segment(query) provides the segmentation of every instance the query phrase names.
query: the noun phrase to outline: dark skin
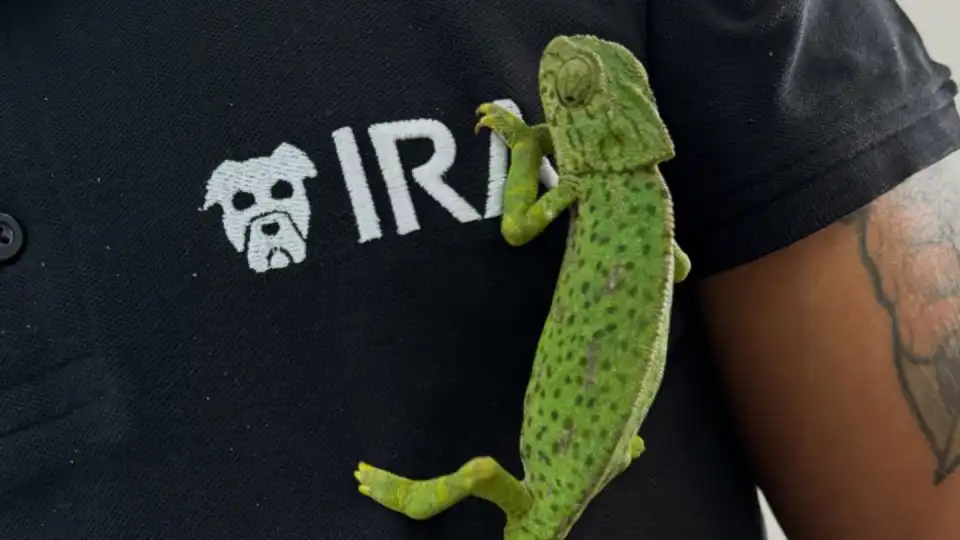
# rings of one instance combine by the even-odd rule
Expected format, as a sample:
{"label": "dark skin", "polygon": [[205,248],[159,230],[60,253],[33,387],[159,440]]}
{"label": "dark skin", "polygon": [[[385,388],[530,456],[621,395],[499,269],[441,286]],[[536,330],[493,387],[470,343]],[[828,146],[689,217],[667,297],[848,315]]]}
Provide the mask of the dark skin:
{"label": "dark skin", "polygon": [[[789,540],[897,539],[954,540],[960,535],[960,294],[960,181],[944,161],[933,169],[942,173],[916,176],[850,216],[776,253],[705,280],[702,286],[703,305],[727,389],[763,488]],[[960,155],[951,158],[955,172]]]}

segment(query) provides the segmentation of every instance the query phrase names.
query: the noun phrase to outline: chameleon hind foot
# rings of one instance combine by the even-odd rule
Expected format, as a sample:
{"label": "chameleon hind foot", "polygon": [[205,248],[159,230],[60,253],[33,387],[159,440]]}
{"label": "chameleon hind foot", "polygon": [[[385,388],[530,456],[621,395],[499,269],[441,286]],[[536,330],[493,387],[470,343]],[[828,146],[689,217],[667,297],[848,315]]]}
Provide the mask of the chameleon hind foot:
{"label": "chameleon hind foot", "polygon": [[359,491],[387,508],[418,520],[425,520],[449,508],[470,495],[485,499],[498,505],[509,516],[518,516],[533,504],[529,494],[520,482],[490,457],[479,457],[470,461],[453,474],[422,480],[405,478],[361,462],[354,474],[359,483]]}
{"label": "chameleon hind foot", "polygon": [[360,493],[371,498],[387,508],[405,514],[407,496],[413,481],[372,466],[361,461],[353,475],[359,483],[358,489]]}

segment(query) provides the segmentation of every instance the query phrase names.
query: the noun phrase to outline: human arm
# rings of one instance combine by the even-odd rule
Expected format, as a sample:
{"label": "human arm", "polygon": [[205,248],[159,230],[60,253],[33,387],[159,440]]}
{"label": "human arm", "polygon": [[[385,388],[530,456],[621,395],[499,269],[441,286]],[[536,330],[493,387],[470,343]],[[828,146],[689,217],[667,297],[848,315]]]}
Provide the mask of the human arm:
{"label": "human arm", "polygon": [[960,200],[960,154],[953,155],[833,225],[782,250],[704,281],[703,304],[725,383],[763,487],[791,540],[869,538],[878,540],[908,538],[934,540],[955,538],[960,532],[960,493],[958,415],[960,408]]}
{"label": "human arm", "polygon": [[[951,459],[943,447],[949,431],[956,430],[956,389],[950,377],[960,378],[957,356],[950,351],[960,324],[960,309],[950,295],[958,279],[949,231],[960,225],[957,191],[960,158],[942,159],[960,146],[960,126],[952,100],[956,89],[944,67],[932,62],[910,22],[893,1],[768,0],[759,2],[682,2],[655,11],[655,19],[667,18],[663,31],[654,30],[652,76],[668,123],[676,134],[678,163],[667,172],[677,193],[680,241],[690,249],[706,322],[732,407],[761,484],[790,540],[954,538],[959,534],[960,473],[946,475]],[[679,46],[689,49],[680,53],[693,67],[668,59]],[[934,364],[941,368],[935,379],[929,373]],[[697,86],[698,92],[669,91]],[[932,356],[937,362],[916,366]]]}

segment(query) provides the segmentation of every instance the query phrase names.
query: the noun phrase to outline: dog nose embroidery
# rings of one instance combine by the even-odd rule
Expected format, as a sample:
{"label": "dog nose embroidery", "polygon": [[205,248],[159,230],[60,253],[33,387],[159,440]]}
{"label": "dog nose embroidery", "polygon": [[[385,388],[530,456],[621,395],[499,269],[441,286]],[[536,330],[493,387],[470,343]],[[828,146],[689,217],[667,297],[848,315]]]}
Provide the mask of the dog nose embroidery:
{"label": "dog nose embroidery", "polygon": [[261,226],[261,229],[265,236],[271,236],[269,237],[275,236],[279,232],[280,228],[279,224],[275,222],[271,223],[266,223]]}

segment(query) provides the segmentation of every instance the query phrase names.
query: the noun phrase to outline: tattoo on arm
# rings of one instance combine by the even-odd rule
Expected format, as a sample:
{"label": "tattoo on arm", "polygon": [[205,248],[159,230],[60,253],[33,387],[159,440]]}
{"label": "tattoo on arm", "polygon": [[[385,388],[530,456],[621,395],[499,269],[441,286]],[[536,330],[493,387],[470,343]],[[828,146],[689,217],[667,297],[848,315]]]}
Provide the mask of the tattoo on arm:
{"label": "tattoo on arm", "polygon": [[890,316],[892,333],[891,343],[896,372],[905,398],[937,461],[932,483],[938,485],[960,466],[960,173],[960,153],[956,153],[841,221],[855,228],[862,262],[868,270],[877,300]]}

